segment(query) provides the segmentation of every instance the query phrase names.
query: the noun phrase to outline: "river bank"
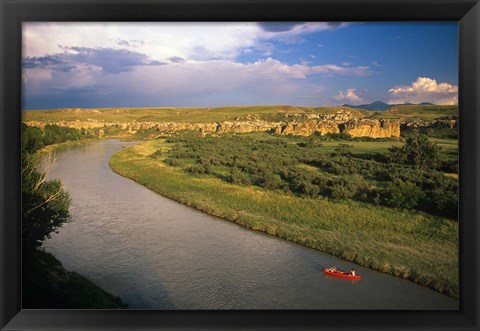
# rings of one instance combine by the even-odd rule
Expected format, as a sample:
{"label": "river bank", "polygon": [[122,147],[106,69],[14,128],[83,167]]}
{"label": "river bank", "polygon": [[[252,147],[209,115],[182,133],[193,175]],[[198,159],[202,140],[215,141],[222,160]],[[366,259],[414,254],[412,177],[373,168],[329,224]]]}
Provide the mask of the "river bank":
{"label": "river bank", "polygon": [[107,292],[89,280],[78,273],[66,270],[60,261],[56,259],[53,255],[40,249],[36,249],[33,253],[31,257],[24,257],[23,264],[23,287],[22,308],[27,309],[113,309],[128,308],[128,304],[126,304],[119,298]]}
{"label": "river bank", "polygon": [[[418,212],[392,210],[391,208],[376,207],[352,201],[334,202],[324,199],[314,199],[302,198],[265,190],[252,186],[233,185],[208,176],[198,176],[190,175],[174,167],[167,166],[163,161],[164,157],[150,158],[158,150],[167,151],[169,147],[162,139],[140,144],[121,151],[111,157],[109,165],[117,173],[133,180],[160,194],[213,215],[235,222],[251,229],[274,235],[322,251],[363,266],[407,279],[449,295],[456,298],[458,290],[458,254],[457,241],[458,231],[456,223]],[[438,231],[443,234],[439,238]],[[430,226],[436,223],[436,228]]]}
{"label": "river bank", "polygon": [[[32,309],[113,309],[128,308],[128,304],[124,303],[121,299],[104,290],[89,279],[73,271],[65,269],[62,263],[52,254],[45,251],[43,247],[35,248],[24,249],[22,259],[23,264],[22,273],[23,277],[22,284],[23,293],[22,300],[23,308]],[[40,158],[45,157],[49,158],[49,155],[69,149],[74,147],[94,142],[100,140],[97,138],[86,138],[77,140],[70,140],[55,144],[47,145],[40,149],[35,151],[35,155]],[[47,161],[47,168],[53,165]],[[42,173],[43,169],[37,169]],[[48,168],[47,173],[52,169]]]}

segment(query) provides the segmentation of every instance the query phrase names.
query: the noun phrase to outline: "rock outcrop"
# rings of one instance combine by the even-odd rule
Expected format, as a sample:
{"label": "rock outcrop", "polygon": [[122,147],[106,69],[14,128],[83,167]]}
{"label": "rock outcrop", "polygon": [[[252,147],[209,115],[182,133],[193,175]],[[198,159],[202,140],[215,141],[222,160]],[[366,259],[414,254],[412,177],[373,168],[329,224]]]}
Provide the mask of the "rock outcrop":
{"label": "rock outcrop", "polygon": [[227,121],[219,123],[216,132],[223,133],[245,133],[261,131],[268,131],[272,129],[276,126],[276,123],[263,121],[259,120],[255,120],[250,122],[248,121]]}
{"label": "rock outcrop", "polygon": [[422,121],[402,122],[400,127],[405,128],[432,128],[445,127],[451,129],[455,128],[457,124],[457,118],[455,117],[441,117],[443,118],[438,118],[432,121]]}
{"label": "rock outcrop", "polygon": [[91,120],[87,121],[73,121],[47,122],[34,121],[24,122],[28,125],[33,126],[43,127],[48,124],[54,124],[60,126],[81,129],[103,129],[111,127],[120,129],[129,134],[133,134],[140,130],[146,130],[153,129],[159,132],[194,131],[199,131],[203,133],[241,133],[273,131],[276,135],[297,135],[308,136],[317,132],[322,134],[333,133],[347,133],[354,137],[371,137],[375,138],[394,137],[400,137],[400,122],[396,120],[380,120],[352,119],[341,124],[331,120],[310,120],[298,122],[294,121],[278,122],[269,122],[256,119],[251,121],[242,120],[240,121],[226,121],[218,123],[196,123],[174,122],[140,122],[136,121],[116,122],[107,122]]}
{"label": "rock outcrop", "polygon": [[323,121],[316,121],[298,122],[300,123],[293,122],[289,122],[280,125],[276,127],[274,133],[284,135],[296,135],[309,136],[316,132],[323,134],[330,133],[340,133],[338,124],[332,121],[327,120]]}
{"label": "rock outcrop", "polygon": [[361,119],[359,120],[352,120],[340,125],[340,131],[343,133],[349,134],[353,137],[364,137],[379,138],[400,137],[400,121],[396,120],[381,120]]}
{"label": "rock outcrop", "polygon": [[289,122],[277,127],[274,132],[275,134],[288,135],[299,135],[308,136],[317,132],[322,134],[333,133],[345,133],[349,134],[353,137],[370,137],[375,138],[400,137],[400,122],[396,120],[378,120],[355,119],[339,124],[335,122],[326,120],[322,121],[312,121],[296,123],[294,122]]}
{"label": "rock outcrop", "polygon": [[353,119],[366,117],[358,112],[352,113],[352,111],[346,108],[336,108],[335,113],[327,114],[305,113],[283,113],[284,118],[298,118],[310,120],[328,120],[338,122],[345,122]]}

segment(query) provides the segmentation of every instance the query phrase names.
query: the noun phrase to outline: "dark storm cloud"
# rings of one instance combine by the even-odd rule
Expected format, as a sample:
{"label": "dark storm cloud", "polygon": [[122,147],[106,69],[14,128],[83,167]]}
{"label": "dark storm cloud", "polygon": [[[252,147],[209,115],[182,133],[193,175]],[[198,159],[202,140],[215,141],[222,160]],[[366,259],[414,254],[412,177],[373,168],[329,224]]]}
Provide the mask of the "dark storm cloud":
{"label": "dark storm cloud", "polygon": [[118,45],[130,47],[138,47],[144,44],[144,41],[138,40],[130,40],[128,41],[124,39],[117,37],[117,38],[115,41]]}
{"label": "dark storm cloud", "polygon": [[168,60],[174,63],[184,63],[185,61],[185,59],[181,57],[176,56],[168,58]]}
{"label": "dark storm cloud", "polygon": [[118,45],[125,46],[130,46],[129,42],[126,40],[119,38],[117,38],[116,42]]}
{"label": "dark storm cloud", "polygon": [[70,62],[64,61],[61,57],[57,56],[46,56],[42,57],[29,57],[24,60],[22,65],[24,69],[43,68],[53,68],[58,71],[65,72],[69,72],[75,69],[77,67]]}
{"label": "dark storm cloud", "polygon": [[296,23],[284,22],[262,22],[258,24],[260,25],[260,26],[264,31],[271,32],[283,32],[291,30],[296,26],[304,23],[300,23],[294,22]]}
{"label": "dark storm cloud", "polygon": [[23,62],[23,67],[28,69],[35,68],[46,68],[59,71],[71,71],[80,65],[91,65],[102,68],[103,71],[110,73],[118,73],[132,70],[134,66],[157,65],[165,64],[158,61],[152,60],[146,55],[142,53],[122,49],[104,48],[74,47],[62,47],[64,53],[49,55],[42,57],[27,57]]}
{"label": "dark storm cloud", "polygon": [[105,87],[97,85],[96,86],[80,87],[57,88],[51,88],[50,91],[62,93],[64,95],[68,95],[77,96],[83,94],[98,94],[99,91]]}
{"label": "dark storm cloud", "polygon": [[[259,25],[262,29],[263,30],[267,32],[284,32],[289,31],[293,29],[298,26],[305,24],[304,22],[293,22],[295,23],[289,22],[260,22]],[[335,29],[340,27],[344,24],[341,22],[326,22],[325,24],[329,27],[327,28]]]}
{"label": "dark storm cloud", "polygon": [[[94,65],[100,67],[106,72],[115,73],[130,71],[133,67],[141,65],[160,65],[160,62],[150,60],[148,56],[142,53],[127,50],[123,49],[103,48],[75,47],[65,47],[64,50],[66,49],[65,58],[73,62],[77,62]],[[75,53],[70,53],[72,51]]]}
{"label": "dark storm cloud", "polygon": [[44,57],[30,57],[26,58],[23,62],[23,68],[32,69],[30,68],[42,67],[46,67],[58,65],[62,63],[62,60],[55,56],[46,56]]}

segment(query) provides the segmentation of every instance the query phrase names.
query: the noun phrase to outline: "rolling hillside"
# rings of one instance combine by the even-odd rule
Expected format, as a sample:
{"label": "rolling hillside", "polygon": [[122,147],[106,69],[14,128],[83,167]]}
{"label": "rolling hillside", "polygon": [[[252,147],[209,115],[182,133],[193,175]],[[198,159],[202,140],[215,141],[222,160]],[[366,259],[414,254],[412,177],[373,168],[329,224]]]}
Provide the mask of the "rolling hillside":
{"label": "rolling hillside", "polygon": [[289,114],[334,114],[339,109],[344,109],[349,110],[354,117],[367,117],[373,114],[373,112],[345,107],[300,107],[280,105],[276,106],[239,106],[208,108],[179,108],[171,107],[149,108],[115,108],[81,109],[83,108],[69,109],[39,110],[23,111],[23,121],[47,121],[51,122],[66,121],[84,121],[93,120],[109,122],[118,121],[122,122],[135,120],[141,122],[172,122],[205,123],[213,122],[232,121],[238,119],[249,119],[247,115],[255,116],[255,119],[259,119],[271,121],[282,120]]}

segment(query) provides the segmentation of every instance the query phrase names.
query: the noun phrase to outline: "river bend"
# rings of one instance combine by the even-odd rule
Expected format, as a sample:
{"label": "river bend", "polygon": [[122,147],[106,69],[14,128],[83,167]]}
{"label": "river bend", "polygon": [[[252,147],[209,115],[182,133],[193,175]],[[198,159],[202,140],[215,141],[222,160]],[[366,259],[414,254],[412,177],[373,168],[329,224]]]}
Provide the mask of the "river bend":
{"label": "river bend", "polygon": [[[132,181],[116,174],[108,167],[108,160],[114,153],[133,144],[116,140],[108,140],[78,146],[58,153],[56,165],[48,177],[61,179],[72,200],[70,209],[73,220],[64,226],[46,242],[45,248],[59,259],[67,269],[75,271],[87,277],[106,290],[120,297],[134,309],[403,309],[407,310],[428,309],[458,309],[458,301],[412,282],[371,270],[306,247],[242,227],[238,225],[206,214],[159,195]],[[323,266],[332,265],[348,270],[353,266],[363,278],[358,282],[332,278],[322,275]]]}

